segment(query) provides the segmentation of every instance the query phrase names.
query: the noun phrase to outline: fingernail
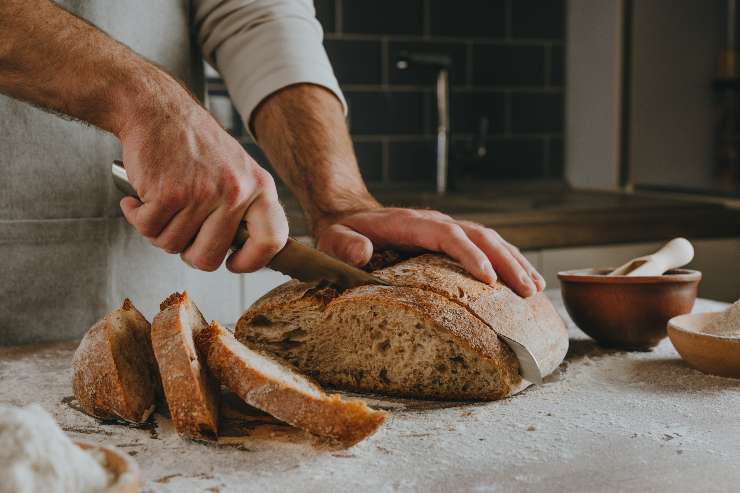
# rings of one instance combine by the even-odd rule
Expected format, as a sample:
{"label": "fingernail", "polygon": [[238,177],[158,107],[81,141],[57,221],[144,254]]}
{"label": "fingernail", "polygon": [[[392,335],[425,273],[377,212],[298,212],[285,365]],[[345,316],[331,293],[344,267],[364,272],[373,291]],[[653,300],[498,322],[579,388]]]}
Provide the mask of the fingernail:
{"label": "fingernail", "polygon": [[486,260],[481,265],[481,269],[484,273],[488,279],[488,283],[491,284],[497,280],[497,276],[494,270],[490,261]]}
{"label": "fingernail", "polygon": [[537,292],[537,288],[530,276],[526,274],[521,274],[520,279],[525,285],[525,297],[531,296]]}
{"label": "fingernail", "polygon": [[533,273],[533,279],[539,290],[540,291],[544,290],[546,286],[546,282],[542,276],[538,273],[537,272]]}

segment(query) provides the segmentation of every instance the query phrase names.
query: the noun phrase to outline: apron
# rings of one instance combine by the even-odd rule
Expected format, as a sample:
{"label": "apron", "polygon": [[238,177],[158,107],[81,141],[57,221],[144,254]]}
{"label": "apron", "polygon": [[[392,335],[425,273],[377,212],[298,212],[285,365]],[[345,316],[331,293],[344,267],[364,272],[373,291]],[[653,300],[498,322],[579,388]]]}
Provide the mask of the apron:
{"label": "apron", "polygon": [[[152,246],[123,220],[118,203],[122,195],[115,189],[110,176],[111,161],[120,157],[120,145],[115,137],[95,128],[59,118],[29,105],[0,95],[0,346],[79,338],[93,323],[128,297],[151,319],[161,300],[171,292],[205,279],[184,265],[176,255],[168,255]],[[191,7],[188,0],[124,0],[70,0],[59,3],[69,10],[86,19],[185,82],[196,95],[203,97],[203,65],[190,25]],[[226,286],[214,310],[236,310],[235,306],[238,289]],[[218,318],[223,313],[211,313],[209,317]]]}

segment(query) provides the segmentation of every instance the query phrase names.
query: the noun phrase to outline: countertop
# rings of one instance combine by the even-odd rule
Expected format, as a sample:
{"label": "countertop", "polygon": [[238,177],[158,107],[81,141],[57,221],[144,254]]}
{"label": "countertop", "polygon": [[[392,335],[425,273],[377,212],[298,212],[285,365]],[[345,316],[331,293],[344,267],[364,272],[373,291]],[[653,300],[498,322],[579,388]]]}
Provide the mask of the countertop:
{"label": "countertop", "polygon": [[[632,193],[573,189],[561,183],[523,182],[476,187],[439,196],[432,192],[417,188],[381,188],[370,190],[383,205],[436,209],[458,218],[478,222],[495,229],[505,238],[522,249],[537,249],[640,242],[659,241],[681,236],[692,238],[740,237],[740,209],[728,207],[721,203],[694,199],[684,199],[648,192]],[[287,191],[283,190],[281,194],[291,226],[291,235],[302,236],[309,234],[298,204]]]}
{"label": "countertop", "polygon": [[[543,386],[530,388],[510,399],[488,403],[450,403],[371,399],[371,403],[392,411],[385,426],[371,438],[347,450],[329,446],[246,407],[228,406],[220,444],[207,445],[178,438],[168,418],[156,414],[155,425],[144,429],[101,423],[76,411],[71,395],[71,359],[76,343],[0,349],[0,402],[19,405],[40,402],[72,437],[119,446],[137,460],[144,476],[144,492],[341,491],[415,491],[544,492],[577,491],[623,492],[666,491],[672,492],[736,492],[740,483],[740,380],[704,375],[684,365],[667,338],[652,352],[625,352],[603,349],[574,327],[563,311],[558,292],[548,292],[567,321],[572,344],[566,360]],[[695,311],[719,310],[726,305],[699,299]]]}

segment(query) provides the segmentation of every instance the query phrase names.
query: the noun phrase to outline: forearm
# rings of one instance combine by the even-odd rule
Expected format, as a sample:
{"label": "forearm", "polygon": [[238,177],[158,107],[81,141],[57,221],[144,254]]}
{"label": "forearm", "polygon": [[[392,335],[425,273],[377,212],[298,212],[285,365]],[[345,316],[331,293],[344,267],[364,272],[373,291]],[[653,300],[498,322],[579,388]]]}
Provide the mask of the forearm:
{"label": "forearm", "polygon": [[308,84],[300,84],[287,87],[272,95],[259,106],[254,115],[253,125],[258,142],[281,178],[296,196],[315,232],[343,215],[378,208],[379,204],[369,193],[360,174],[340,102],[331,92],[319,86]]}
{"label": "forearm", "polygon": [[40,107],[85,121],[119,136],[138,119],[146,116],[148,112],[165,113],[168,105],[175,109],[178,105],[177,100],[190,99],[188,93],[171,77],[95,27],[46,0],[6,0],[0,3],[0,93],[31,103]]}

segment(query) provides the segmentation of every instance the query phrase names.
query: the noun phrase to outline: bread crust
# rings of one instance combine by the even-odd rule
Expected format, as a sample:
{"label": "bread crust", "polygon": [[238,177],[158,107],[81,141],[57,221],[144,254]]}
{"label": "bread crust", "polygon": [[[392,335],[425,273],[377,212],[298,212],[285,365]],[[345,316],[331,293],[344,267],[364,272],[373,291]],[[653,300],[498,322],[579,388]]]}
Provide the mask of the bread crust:
{"label": "bread crust", "polygon": [[[154,410],[157,393],[160,392],[159,379],[149,338],[150,324],[134,306],[129,299],[125,299],[121,307],[111,312],[92,326],[84,336],[73,357],[73,392],[82,410],[88,414],[101,419],[118,419],[134,423],[144,423]],[[145,353],[146,365],[138,368],[142,381],[149,381],[152,385],[133,388],[127,386],[121,374],[124,370],[118,367],[113,342],[114,338],[123,336],[115,333],[117,323],[124,324],[123,330],[129,331],[127,335],[137,342],[137,349]]]}
{"label": "bread crust", "polygon": [[[306,383],[315,386],[321,397],[313,396],[284,384],[272,378],[253,366],[224,343],[224,339],[229,338],[236,344],[241,344],[225,329],[213,321],[208,329],[203,331],[197,336],[196,341],[201,351],[206,355],[209,368],[223,385],[241,397],[245,402],[266,412],[285,422],[320,436],[330,437],[347,445],[354,444],[375,432],[385,420],[386,413],[368,408],[362,401],[356,400],[345,401],[338,395],[327,395],[306,378]],[[281,362],[286,370],[298,374],[293,369]],[[265,353],[259,353],[269,358]]]}
{"label": "bread crust", "polygon": [[414,287],[437,293],[462,306],[497,333],[523,342],[534,354],[543,369],[544,374],[548,374],[555,370],[564,358],[568,348],[568,338],[565,325],[547,297],[542,292],[524,300],[500,282],[490,285],[477,281],[458,263],[448,257],[434,254],[424,254],[374,272],[376,276],[396,286]]}
{"label": "bread crust", "polygon": [[172,421],[180,434],[194,439],[213,440],[217,439],[218,421],[218,386],[204,363],[204,358],[198,353],[192,338],[207,327],[205,319],[186,293],[174,293],[162,303],[163,310],[154,318],[152,325],[152,340],[154,351],[161,375],[164,392]]}

